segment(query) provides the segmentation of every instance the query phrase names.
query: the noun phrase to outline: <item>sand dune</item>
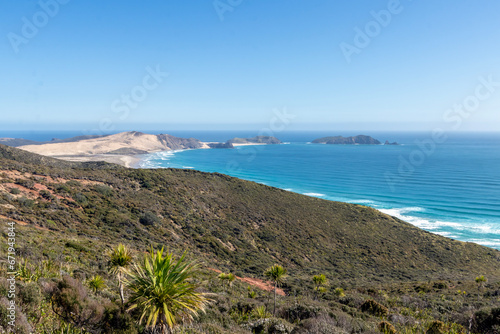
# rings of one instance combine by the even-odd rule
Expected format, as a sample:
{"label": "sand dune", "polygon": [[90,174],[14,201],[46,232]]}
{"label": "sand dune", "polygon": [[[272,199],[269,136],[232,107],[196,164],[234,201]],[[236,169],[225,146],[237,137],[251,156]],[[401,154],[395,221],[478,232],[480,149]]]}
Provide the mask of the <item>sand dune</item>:
{"label": "sand dune", "polygon": [[133,155],[152,153],[152,152],[185,149],[208,148],[208,145],[193,138],[180,138],[164,134],[156,135],[143,133],[142,132],[125,132],[98,138],[87,139],[70,142],[56,143],[50,143],[39,145],[25,145],[18,148],[37,154],[73,161],[104,161],[118,163],[127,166],[133,165],[137,158],[134,159]]}
{"label": "sand dune", "polygon": [[201,148],[205,145],[196,139],[189,139],[179,138],[168,135],[155,135],[138,132],[124,132],[118,134],[97,138],[65,143],[51,143],[40,145],[26,145],[19,148],[38,154],[55,157],[60,156],[79,156],[105,154],[122,153],[127,151],[133,154],[146,153],[176,149],[189,148]]}

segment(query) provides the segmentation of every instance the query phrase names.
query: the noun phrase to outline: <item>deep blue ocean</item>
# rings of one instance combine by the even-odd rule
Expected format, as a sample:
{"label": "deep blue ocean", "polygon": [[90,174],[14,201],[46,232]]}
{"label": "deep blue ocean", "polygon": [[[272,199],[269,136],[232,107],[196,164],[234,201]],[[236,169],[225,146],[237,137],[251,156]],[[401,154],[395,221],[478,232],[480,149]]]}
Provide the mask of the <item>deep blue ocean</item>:
{"label": "deep blue ocean", "polygon": [[[139,167],[144,168],[187,168],[210,172],[218,172],[303,194],[331,200],[355,203],[373,207],[428,231],[458,240],[474,242],[500,250],[500,133],[449,133],[438,141],[429,133],[384,133],[380,132],[366,133],[383,142],[387,140],[400,142],[400,146],[376,145],[323,145],[310,143],[313,139],[330,135],[356,135],[360,133],[335,131],[337,132],[286,132],[274,134],[286,144],[238,147],[234,149],[191,150],[157,153],[145,156]],[[254,137],[257,132],[247,131],[147,131],[151,133],[168,133],[176,136],[197,138],[203,141],[223,141],[235,137]],[[82,133],[40,133],[24,134],[25,139],[48,140],[54,137],[65,138]],[[0,137],[7,137],[8,133],[0,131]],[[20,137],[19,133],[12,133],[9,137]]]}

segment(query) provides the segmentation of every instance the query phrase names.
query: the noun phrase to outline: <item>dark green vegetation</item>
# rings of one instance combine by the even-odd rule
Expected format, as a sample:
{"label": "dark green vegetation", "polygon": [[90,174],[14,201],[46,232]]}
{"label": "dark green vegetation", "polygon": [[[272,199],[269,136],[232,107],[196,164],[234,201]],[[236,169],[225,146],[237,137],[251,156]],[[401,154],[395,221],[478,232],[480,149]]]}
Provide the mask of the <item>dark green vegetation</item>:
{"label": "dark green vegetation", "polygon": [[61,143],[74,142],[82,140],[104,137],[106,136],[94,135],[85,135],[81,136],[78,136],[66,139],[59,139],[55,138],[50,141],[39,142],[39,141],[28,140],[20,138],[0,138],[0,144],[9,145],[7,146],[17,147],[27,145],[41,145],[51,143]]}
{"label": "dark green vegetation", "polygon": [[366,145],[368,144],[373,145],[377,145],[381,144],[381,142],[369,136],[363,135],[357,135],[359,136],[347,137],[338,136],[326,137],[320,138],[312,141],[312,143],[331,144],[361,144]]}
{"label": "dark green vegetation", "polygon": [[210,143],[206,144],[211,148],[216,149],[230,149],[234,148],[233,144],[227,142],[225,143]]}
{"label": "dark green vegetation", "polygon": [[[182,329],[187,333],[233,333],[264,332],[285,333],[293,328],[296,333],[349,333],[378,332],[379,328],[392,329],[387,324],[379,325],[384,319],[402,333],[420,333],[436,321],[441,321],[446,331],[459,333],[457,323],[468,327],[471,318],[473,331],[495,333],[499,303],[499,252],[476,244],[459,242],[425,232],[411,225],[367,207],[312,198],[219,174],[210,174],[189,170],[134,170],[104,163],[73,163],[43,157],[0,145],[0,222],[17,221],[16,245],[20,276],[18,280],[19,298],[26,324],[43,333],[42,329],[57,329],[70,324],[92,332],[136,333],[142,329],[137,325],[138,313],[122,311],[117,278],[109,272],[107,252],[120,243],[125,243],[134,250],[136,256],[152,247],[158,249],[165,246],[179,255],[187,248],[190,258],[202,261],[205,271],[196,278],[215,299],[213,306],[192,325]],[[282,286],[289,296],[277,298],[276,318],[268,316],[273,307],[273,295],[237,279],[231,287],[223,287],[212,268],[244,277],[264,278],[264,270],[277,263],[287,269],[288,275]],[[329,283],[319,295],[311,277],[324,273]],[[77,318],[73,319],[57,311],[70,306]],[[97,274],[105,280],[105,286],[92,284],[88,283]],[[474,281],[481,274],[489,280],[480,284]],[[0,314],[6,310],[4,297],[0,302]],[[6,235],[3,231],[2,249],[6,250]],[[3,265],[2,278],[7,273]]]}
{"label": "dark green vegetation", "polygon": [[234,144],[247,144],[251,143],[272,144],[280,144],[281,142],[280,140],[275,137],[269,136],[255,136],[257,137],[247,138],[234,138],[227,141],[227,143]]}

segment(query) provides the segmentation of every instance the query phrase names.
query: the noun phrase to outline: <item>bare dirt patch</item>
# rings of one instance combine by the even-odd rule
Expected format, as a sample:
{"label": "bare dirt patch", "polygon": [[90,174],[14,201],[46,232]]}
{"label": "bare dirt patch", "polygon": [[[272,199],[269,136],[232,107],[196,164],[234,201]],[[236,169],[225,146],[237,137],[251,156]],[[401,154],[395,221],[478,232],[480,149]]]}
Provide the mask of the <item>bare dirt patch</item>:
{"label": "bare dirt patch", "polygon": [[[274,290],[274,286],[271,282],[256,278],[242,277],[235,276],[236,278],[237,279],[241,281],[256,287],[262,290],[267,291],[272,291]],[[284,290],[277,287],[276,292],[278,295],[285,296],[286,294]],[[222,273],[222,271],[216,269],[210,268],[208,269],[218,273]]]}

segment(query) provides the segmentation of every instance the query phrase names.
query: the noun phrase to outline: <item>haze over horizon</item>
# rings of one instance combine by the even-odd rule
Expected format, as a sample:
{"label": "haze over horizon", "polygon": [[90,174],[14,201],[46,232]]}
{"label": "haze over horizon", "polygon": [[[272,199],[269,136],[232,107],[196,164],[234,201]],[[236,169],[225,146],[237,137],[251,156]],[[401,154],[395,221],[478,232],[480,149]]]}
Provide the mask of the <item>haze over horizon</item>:
{"label": "haze over horizon", "polygon": [[2,119],[0,130],[64,130],[112,132],[117,130],[198,129],[257,129],[269,125],[279,112],[293,115],[286,124],[286,130],[432,131],[435,127],[449,131],[497,131],[500,127],[500,85],[498,33],[500,26],[497,16],[500,4],[491,1],[481,5],[444,0],[438,4],[420,1],[359,1],[355,3],[333,3],[325,0],[307,4],[297,0],[268,3],[245,1],[199,1],[184,2],[151,1],[147,3],[43,0],[24,2],[0,2],[0,31],[3,38],[0,48]]}

